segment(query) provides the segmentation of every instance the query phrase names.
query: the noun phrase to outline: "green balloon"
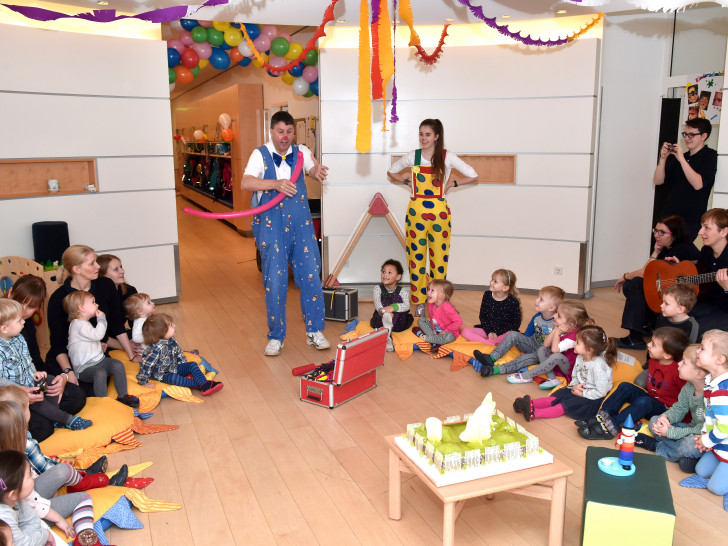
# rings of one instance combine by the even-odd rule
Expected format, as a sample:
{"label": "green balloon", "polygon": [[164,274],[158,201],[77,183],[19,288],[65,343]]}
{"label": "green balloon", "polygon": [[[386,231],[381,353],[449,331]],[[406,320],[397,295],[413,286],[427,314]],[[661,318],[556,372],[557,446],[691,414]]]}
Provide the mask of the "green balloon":
{"label": "green balloon", "polygon": [[224,34],[213,27],[206,28],[207,40],[211,45],[215,47],[219,47],[224,41]]}
{"label": "green balloon", "polygon": [[271,53],[277,56],[283,57],[288,51],[290,47],[290,43],[283,37],[278,37],[273,40],[270,47]]}
{"label": "green balloon", "polygon": [[175,70],[172,68],[168,68],[169,74],[169,83],[171,84],[175,82],[177,78],[177,74]]}
{"label": "green balloon", "polygon": [[314,66],[317,64],[318,60],[318,51],[315,49],[311,49],[307,54],[305,60],[304,58],[303,63],[307,66]]}
{"label": "green balloon", "polygon": [[192,73],[194,78],[195,78],[199,75],[200,71],[200,69],[199,65],[190,69],[190,70]]}
{"label": "green balloon", "polygon": [[201,26],[196,26],[190,32],[192,39],[197,43],[202,43],[207,41],[208,37],[206,28]]}
{"label": "green balloon", "polygon": [[309,89],[303,96],[308,98],[309,97],[313,96],[313,92]]}

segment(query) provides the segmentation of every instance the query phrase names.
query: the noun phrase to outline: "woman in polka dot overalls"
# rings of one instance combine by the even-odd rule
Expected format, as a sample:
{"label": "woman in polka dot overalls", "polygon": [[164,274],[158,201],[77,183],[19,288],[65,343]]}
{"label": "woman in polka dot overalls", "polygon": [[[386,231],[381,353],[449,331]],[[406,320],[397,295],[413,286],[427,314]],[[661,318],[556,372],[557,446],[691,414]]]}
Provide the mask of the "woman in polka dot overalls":
{"label": "woman in polka dot overalls", "polygon": [[[428,277],[427,269],[429,256],[429,277],[433,279],[445,279],[447,274],[451,226],[449,209],[445,195],[450,188],[477,181],[478,176],[475,170],[455,155],[444,150],[444,129],[439,119],[424,119],[419,126],[419,140],[421,148],[410,152],[396,162],[388,171],[388,176],[394,180],[408,185],[411,189],[411,197],[406,216],[406,239],[411,288],[411,304],[419,306],[425,303]],[[448,181],[452,168],[466,176],[458,180]],[[397,173],[409,168],[409,172],[402,174]]]}

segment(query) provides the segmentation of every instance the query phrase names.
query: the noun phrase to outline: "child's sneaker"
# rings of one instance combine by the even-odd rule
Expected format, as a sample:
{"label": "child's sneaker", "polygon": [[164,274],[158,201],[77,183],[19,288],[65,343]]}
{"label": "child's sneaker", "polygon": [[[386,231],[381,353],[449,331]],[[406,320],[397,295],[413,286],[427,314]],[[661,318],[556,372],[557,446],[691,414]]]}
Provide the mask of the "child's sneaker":
{"label": "child's sneaker", "polygon": [[532,383],[534,379],[523,377],[520,373],[516,373],[508,376],[507,381],[512,384],[519,384]]}
{"label": "child's sneaker", "polygon": [[95,546],[101,543],[100,542],[97,533],[91,529],[85,529],[76,535],[75,540],[74,538],[73,546]]}
{"label": "child's sneaker", "polygon": [[118,397],[117,400],[119,402],[133,408],[139,408],[139,400],[137,397],[127,394],[122,397]]}
{"label": "child's sneaker", "polygon": [[553,378],[555,379],[549,379],[543,382],[539,385],[539,389],[542,390],[550,390],[561,385],[561,381],[559,379]]}
{"label": "child's sneaker", "polygon": [[655,438],[642,433],[636,434],[634,444],[639,447],[641,447],[649,451],[656,452],[657,442]]}
{"label": "child's sneaker", "polygon": [[84,430],[90,427],[94,423],[90,420],[84,419],[78,416],[77,416],[68,424],[64,427],[74,431]]}
{"label": "child's sneaker", "polygon": [[486,366],[490,366],[491,367],[495,365],[495,363],[491,355],[486,353],[482,353],[480,350],[475,350],[473,354],[474,358],[482,364]]}
{"label": "child's sneaker", "polygon": [[388,337],[387,340],[386,347],[386,351],[389,352],[393,352],[394,350],[394,348],[393,341],[391,337]]}
{"label": "child's sneaker", "polygon": [[690,457],[681,457],[678,462],[679,463],[679,467],[683,472],[691,474],[695,473],[696,466],[699,459]]}
{"label": "child's sneaker", "polygon": [[200,393],[204,396],[208,396],[219,391],[223,389],[224,386],[222,382],[207,381],[199,387]]}

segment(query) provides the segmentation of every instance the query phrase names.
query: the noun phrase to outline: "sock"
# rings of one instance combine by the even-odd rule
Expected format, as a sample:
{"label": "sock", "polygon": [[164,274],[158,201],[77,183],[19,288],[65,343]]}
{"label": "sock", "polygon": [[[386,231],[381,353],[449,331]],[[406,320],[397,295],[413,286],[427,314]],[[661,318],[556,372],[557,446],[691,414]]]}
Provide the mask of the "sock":
{"label": "sock", "polygon": [[77,534],[84,530],[89,529],[93,530],[94,519],[93,514],[93,503],[91,498],[87,493],[82,501],[77,505],[72,514],[72,525]]}
{"label": "sock", "polygon": [[500,367],[498,366],[494,366],[493,369],[492,375],[499,375],[501,374]]}
{"label": "sock", "polygon": [[[558,404],[556,405],[544,408],[534,407],[534,417],[539,418],[553,418],[563,416],[565,413],[562,405]],[[535,407],[535,400],[534,405]]]}
{"label": "sock", "polygon": [[68,477],[64,483],[64,485],[68,486],[72,486],[76,485],[81,481],[82,477],[80,473],[75,469],[66,463],[61,463],[66,467],[68,471]]}

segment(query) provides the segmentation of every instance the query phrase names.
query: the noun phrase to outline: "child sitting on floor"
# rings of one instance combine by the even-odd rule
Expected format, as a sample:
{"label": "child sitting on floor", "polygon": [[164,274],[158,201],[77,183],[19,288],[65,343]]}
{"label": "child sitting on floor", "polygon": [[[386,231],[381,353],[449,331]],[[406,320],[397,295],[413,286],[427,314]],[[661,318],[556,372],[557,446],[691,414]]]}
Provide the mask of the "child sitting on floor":
{"label": "child sitting on floor", "polygon": [[[517,366],[516,371],[539,362],[536,352],[543,344],[545,339],[554,327],[554,319],[558,306],[563,300],[565,293],[561,288],[554,286],[545,286],[539,292],[535,305],[536,313],[532,318],[523,334],[516,330],[509,332],[506,336],[489,355],[478,350],[474,350],[474,358],[470,361],[476,372],[482,373],[483,365],[491,369],[498,365],[498,361],[511,347],[515,346],[523,353],[514,360],[512,366]],[[488,370],[485,376],[494,374]]]}
{"label": "child sitting on floor", "polygon": [[705,422],[701,434],[694,437],[695,446],[702,454],[695,468],[696,474],[682,481],[679,485],[695,488],[706,488],[714,494],[723,496],[723,507],[728,512],[728,398],[726,394],[728,390],[728,333],[720,330],[709,330],[703,334],[702,341],[697,352],[698,365],[708,373],[704,389],[705,407]]}
{"label": "child sitting on floor", "polygon": [[499,269],[493,272],[490,282],[490,289],[485,291],[482,300],[479,315],[479,324],[471,328],[464,328],[462,334],[465,339],[470,341],[487,342],[494,340],[510,331],[519,330],[522,319],[521,307],[518,291],[516,287],[516,274],[506,269]]}
{"label": "child sitting on floor", "polygon": [[391,335],[392,332],[401,332],[408,329],[412,324],[414,319],[409,312],[410,306],[410,291],[408,287],[398,286],[403,274],[403,265],[398,261],[390,258],[381,266],[381,283],[373,288],[373,299],[375,310],[369,324],[374,328],[386,327],[389,331],[386,350],[393,351],[394,347]]}
{"label": "child sitting on floor", "polygon": [[557,390],[552,396],[531,400],[530,395],[515,399],[513,404],[514,410],[523,414],[528,423],[535,418],[554,418],[565,414],[574,419],[588,419],[596,414],[604,398],[612,388],[612,366],[616,363],[616,340],[607,337],[603,329],[598,326],[586,326],[578,331],[573,349],[577,356],[569,387]]}
{"label": "child sitting on floor", "polygon": [[[650,419],[649,428],[655,437],[640,433],[635,436],[635,445],[654,452],[670,461],[678,461],[680,467],[684,472],[693,473],[697,462],[701,455],[695,446],[694,436],[701,432],[705,419],[703,395],[706,372],[697,366],[697,349],[700,345],[690,345],[683,351],[683,358],[678,364],[679,377],[686,382],[678,395],[678,399],[666,412]],[[683,423],[684,418],[689,411],[692,417],[690,424]]]}
{"label": "child sitting on floor", "polygon": [[[611,439],[615,437],[628,415],[632,416],[633,423],[637,423],[643,418],[649,418],[663,413],[676,402],[685,381],[679,378],[678,363],[683,358],[683,352],[688,345],[690,340],[684,332],[676,328],[664,327],[656,329],[648,345],[649,357],[646,391],[632,383],[622,382],[617,388],[604,402],[596,417],[588,421],[580,420],[574,423],[579,427],[579,434],[586,439]],[[626,403],[631,404],[622,411],[621,407]]]}
{"label": "child sitting on floor", "polygon": [[63,427],[73,430],[82,430],[92,426],[92,421],[68,414],[59,408],[59,402],[60,396],[49,397],[44,395],[46,383],[52,383],[56,376],[50,376],[45,372],[36,371],[24,339],[21,334],[25,321],[22,317],[23,307],[19,302],[11,299],[0,299],[0,386],[15,384],[27,392],[30,398],[32,412],[36,412],[55,424],[56,427]]}
{"label": "child sitting on floor", "polygon": [[452,283],[446,280],[438,279],[430,281],[427,292],[427,306],[430,319],[421,316],[418,321],[418,326],[412,329],[413,333],[425,341],[431,344],[433,352],[442,345],[455,341],[459,335],[462,324],[462,320],[458,312],[449,300],[454,291]]}
{"label": "child sitting on floor", "polygon": [[698,323],[695,318],[687,315],[695,305],[697,301],[697,296],[694,290],[694,285],[687,283],[676,283],[664,289],[661,311],[656,320],[656,327],[663,327],[668,326],[678,328],[685,332],[691,340],[691,343],[696,343],[699,329]]}
{"label": "child sitting on floor", "polygon": [[142,330],[144,341],[148,346],[142,356],[139,373],[137,377],[139,384],[148,388],[154,388],[154,385],[148,382],[150,378],[164,383],[191,388],[197,388],[203,396],[210,395],[222,389],[224,385],[220,382],[207,380],[197,364],[188,362],[182,350],[174,338],[175,326],[171,316],[165,313],[152,313],[145,321]]}
{"label": "child sitting on floor", "polygon": [[[128,394],[126,371],[123,364],[118,360],[105,356],[101,341],[104,337],[107,327],[106,315],[99,309],[94,297],[91,293],[81,290],[77,290],[67,295],[63,301],[63,306],[71,322],[69,330],[68,343],[68,354],[75,373],[79,379],[93,384],[93,389],[95,397],[106,397],[108,390],[108,377],[113,374],[113,380],[118,394],[117,401],[134,408],[139,408],[139,399]],[[95,316],[97,323],[95,327],[88,321]]]}
{"label": "child sitting on floor", "polygon": [[144,293],[137,293],[129,296],[124,302],[124,307],[126,316],[129,322],[133,324],[131,337],[133,342],[142,345],[142,351],[148,347],[143,340],[142,327],[147,318],[155,309],[155,305],[148,294]]}

